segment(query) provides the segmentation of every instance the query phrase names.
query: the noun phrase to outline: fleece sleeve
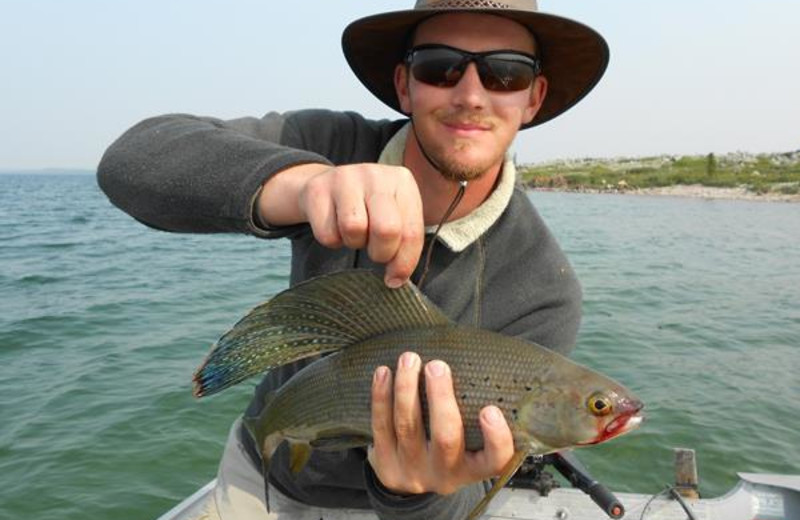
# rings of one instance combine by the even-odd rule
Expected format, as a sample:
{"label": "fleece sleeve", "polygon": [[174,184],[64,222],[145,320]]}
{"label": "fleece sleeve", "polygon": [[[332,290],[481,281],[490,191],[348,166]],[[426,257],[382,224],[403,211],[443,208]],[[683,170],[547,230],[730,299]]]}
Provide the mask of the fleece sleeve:
{"label": "fleece sleeve", "polygon": [[296,165],[314,163],[337,165],[362,162],[375,162],[388,140],[406,121],[368,120],[356,113],[314,109],[279,114],[272,112],[263,117],[226,120],[182,114],[165,115],[145,120],[131,128],[110,145],[101,160],[97,173],[99,186],[114,204],[148,226],[169,231],[208,233],[213,232],[242,232],[264,237],[286,236],[287,232],[264,232],[253,219],[253,204],[262,185],[270,176]]}
{"label": "fleece sleeve", "polygon": [[440,495],[433,493],[428,493],[417,495],[399,496],[390,492],[383,487],[370,467],[369,463],[365,463],[365,479],[370,502],[378,517],[382,520],[447,520],[465,518],[471,513],[473,509],[487,493],[489,483],[478,483],[463,487],[458,491],[449,495]]}
{"label": "fleece sleeve", "polygon": [[262,184],[269,176],[294,165],[313,162],[331,163],[324,155],[284,144],[286,116],[273,113],[260,119],[250,118],[229,121],[178,114],[161,116],[145,120],[128,130],[108,148],[99,165],[97,175],[99,185],[113,203],[138,220],[152,227],[169,231],[192,232],[255,232],[256,226],[252,219],[252,203]]}

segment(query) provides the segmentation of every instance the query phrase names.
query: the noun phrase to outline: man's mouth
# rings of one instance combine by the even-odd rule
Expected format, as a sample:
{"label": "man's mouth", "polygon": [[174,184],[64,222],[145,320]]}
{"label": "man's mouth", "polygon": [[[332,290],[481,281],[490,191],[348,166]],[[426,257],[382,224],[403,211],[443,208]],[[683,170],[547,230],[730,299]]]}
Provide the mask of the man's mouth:
{"label": "man's mouth", "polygon": [[493,128],[492,122],[483,117],[464,117],[464,115],[458,116],[451,115],[449,116],[441,117],[440,122],[444,125],[455,130],[462,131],[487,131]]}
{"label": "man's mouth", "polygon": [[477,123],[469,122],[445,122],[445,125],[458,130],[473,131],[485,131],[490,129],[489,125]]}

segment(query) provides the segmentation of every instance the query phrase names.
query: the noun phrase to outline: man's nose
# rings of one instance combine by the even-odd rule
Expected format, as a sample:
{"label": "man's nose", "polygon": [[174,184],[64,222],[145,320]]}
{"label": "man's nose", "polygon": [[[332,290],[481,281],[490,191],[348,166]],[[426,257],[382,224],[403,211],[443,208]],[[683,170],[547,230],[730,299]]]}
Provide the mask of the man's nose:
{"label": "man's nose", "polygon": [[453,103],[459,105],[475,108],[484,106],[487,102],[488,93],[481,82],[477,66],[475,62],[470,62],[459,81],[453,88]]}

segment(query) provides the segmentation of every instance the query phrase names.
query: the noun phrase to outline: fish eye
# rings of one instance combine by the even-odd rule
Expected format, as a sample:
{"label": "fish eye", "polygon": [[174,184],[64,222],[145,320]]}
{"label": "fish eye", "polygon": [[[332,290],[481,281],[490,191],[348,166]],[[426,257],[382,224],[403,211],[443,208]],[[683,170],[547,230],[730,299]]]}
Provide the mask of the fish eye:
{"label": "fish eye", "polygon": [[605,416],[609,414],[613,411],[613,406],[609,397],[600,393],[595,393],[587,399],[587,406],[591,412],[593,414],[597,416]]}

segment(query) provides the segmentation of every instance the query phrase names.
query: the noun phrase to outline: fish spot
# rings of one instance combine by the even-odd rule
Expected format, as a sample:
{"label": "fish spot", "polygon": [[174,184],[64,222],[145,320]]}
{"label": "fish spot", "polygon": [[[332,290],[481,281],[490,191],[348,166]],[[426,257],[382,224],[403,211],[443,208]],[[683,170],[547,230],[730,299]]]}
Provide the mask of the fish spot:
{"label": "fish spot", "polygon": [[468,398],[468,394],[465,393],[461,395],[461,399],[464,400],[466,400]]}
{"label": "fish spot", "polygon": [[498,403],[502,403],[504,402],[504,398],[503,397],[499,397],[497,400]]}
{"label": "fish spot", "polygon": [[515,408],[511,410],[512,419],[516,421],[518,418],[518,409]]}
{"label": "fish spot", "polygon": [[525,390],[529,392],[533,390],[533,388],[531,386],[527,385],[525,386]]}
{"label": "fish spot", "polygon": [[484,382],[488,382],[490,381],[490,377],[488,376],[487,375],[484,379]]}

